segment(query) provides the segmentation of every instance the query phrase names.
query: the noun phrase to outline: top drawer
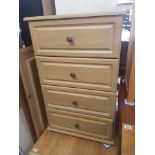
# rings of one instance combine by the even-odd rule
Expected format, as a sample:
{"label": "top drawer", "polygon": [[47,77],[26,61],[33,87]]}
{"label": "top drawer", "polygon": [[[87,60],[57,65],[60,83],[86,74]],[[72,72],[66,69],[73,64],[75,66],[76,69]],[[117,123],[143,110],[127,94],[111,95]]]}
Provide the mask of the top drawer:
{"label": "top drawer", "polygon": [[33,21],[29,23],[31,32],[32,39],[36,55],[62,56],[89,57],[119,57],[120,46],[121,32],[121,17],[102,17],[98,18],[76,19],[57,20],[39,21]]}

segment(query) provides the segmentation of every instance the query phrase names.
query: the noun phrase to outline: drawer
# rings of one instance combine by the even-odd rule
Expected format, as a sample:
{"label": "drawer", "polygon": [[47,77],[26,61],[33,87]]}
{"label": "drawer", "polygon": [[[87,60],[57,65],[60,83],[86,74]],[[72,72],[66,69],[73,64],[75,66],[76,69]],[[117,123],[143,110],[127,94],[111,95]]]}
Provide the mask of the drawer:
{"label": "drawer", "polygon": [[37,56],[36,59],[37,64],[41,83],[44,84],[73,87],[91,89],[105,90],[110,91],[114,91],[116,90],[116,86],[118,73],[118,60],[116,59],[101,59],[81,58],[75,58],[45,57],[41,57]]}
{"label": "drawer", "polygon": [[116,18],[110,17],[99,17],[101,18],[87,19],[75,19],[63,21],[62,20],[56,21],[58,20],[40,21],[30,22],[30,27],[32,39],[35,50],[35,54],[38,55],[61,56],[70,56],[77,57],[81,56],[86,57],[119,57],[120,46],[121,38],[121,28],[122,18],[120,17],[114,17]]}
{"label": "drawer", "polygon": [[49,107],[62,110],[70,111],[98,116],[110,118],[114,118],[115,114],[115,95],[114,93],[106,92],[101,91],[103,92],[98,93],[98,91],[95,91],[95,92],[91,90],[87,92],[86,92],[83,90],[74,88],[74,89],[52,86],[48,86],[44,85],[42,87],[44,99],[47,107]]}
{"label": "drawer", "polygon": [[48,111],[48,115],[49,125],[50,128],[58,129],[66,131],[69,131],[75,133],[79,133],[83,135],[109,140],[112,139],[112,134],[113,120],[109,119],[102,119],[102,121],[98,121],[90,119],[80,118],[82,117],[77,117],[76,114],[70,115],[68,115],[57,113],[52,112]]}

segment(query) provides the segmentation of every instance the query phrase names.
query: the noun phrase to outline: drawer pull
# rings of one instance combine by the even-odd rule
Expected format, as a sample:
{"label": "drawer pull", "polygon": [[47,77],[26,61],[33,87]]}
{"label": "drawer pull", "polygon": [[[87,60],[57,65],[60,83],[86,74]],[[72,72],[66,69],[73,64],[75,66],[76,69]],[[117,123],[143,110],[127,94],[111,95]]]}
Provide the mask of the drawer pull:
{"label": "drawer pull", "polygon": [[69,36],[68,35],[67,40],[70,44],[71,43],[73,42],[73,38]]}
{"label": "drawer pull", "polygon": [[80,129],[80,126],[77,124],[74,125],[76,129]]}
{"label": "drawer pull", "polygon": [[76,78],[76,74],[74,73],[70,73],[70,75],[72,78]]}
{"label": "drawer pull", "polygon": [[73,101],[73,103],[72,101],[73,105],[78,106],[78,105],[77,101]]}

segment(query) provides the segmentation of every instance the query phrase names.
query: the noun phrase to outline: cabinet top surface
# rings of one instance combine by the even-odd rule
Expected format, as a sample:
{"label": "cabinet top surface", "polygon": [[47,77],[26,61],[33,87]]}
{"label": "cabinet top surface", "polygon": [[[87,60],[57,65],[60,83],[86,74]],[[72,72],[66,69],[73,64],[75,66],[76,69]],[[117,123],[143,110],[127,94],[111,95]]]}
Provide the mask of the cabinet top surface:
{"label": "cabinet top surface", "polygon": [[93,13],[77,14],[60,15],[54,15],[42,16],[26,17],[25,16],[24,21],[35,21],[46,20],[50,20],[63,19],[67,19],[82,18],[87,18],[96,17],[100,17],[115,16],[121,16],[127,12],[123,11],[116,11],[114,12],[107,12]]}

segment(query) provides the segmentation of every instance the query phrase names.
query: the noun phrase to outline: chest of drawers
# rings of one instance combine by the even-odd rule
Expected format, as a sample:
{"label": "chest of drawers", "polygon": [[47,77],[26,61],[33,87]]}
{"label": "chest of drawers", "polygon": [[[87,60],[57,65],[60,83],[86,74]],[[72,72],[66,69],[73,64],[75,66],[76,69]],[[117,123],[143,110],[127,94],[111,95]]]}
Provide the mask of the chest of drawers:
{"label": "chest of drawers", "polygon": [[32,39],[39,76],[45,103],[46,110],[49,124],[48,130],[88,139],[110,144],[114,144],[115,105],[118,73],[119,67],[119,60],[121,39],[122,19],[121,14],[93,14],[95,15],[85,14],[86,15],[74,16],[55,16],[33,17],[28,17],[24,19],[29,22],[29,26]]}

